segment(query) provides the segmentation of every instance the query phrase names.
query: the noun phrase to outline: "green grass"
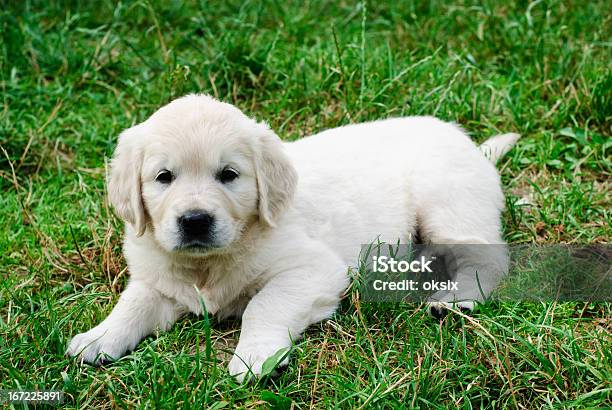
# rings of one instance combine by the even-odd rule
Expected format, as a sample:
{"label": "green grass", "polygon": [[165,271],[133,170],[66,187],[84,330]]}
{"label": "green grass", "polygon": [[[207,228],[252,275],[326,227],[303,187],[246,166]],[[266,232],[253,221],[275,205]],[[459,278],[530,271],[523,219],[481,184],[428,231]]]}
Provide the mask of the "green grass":
{"label": "green grass", "polygon": [[80,366],[62,355],[69,338],[99,322],[111,309],[127,279],[120,248],[121,223],[112,215],[104,195],[105,160],[111,155],[119,131],[143,119],[172,98],[190,92],[207,92],[269,122],[283,139],[292,140],[326,128],[357,121],[405,115],[432,115],[458,122],[478,141],[498,132],[520,132],[524,137],[500,166],[508,200],[504,220],[506,237],[510,243],[608,243],[611,234],[612,8],[609,2],[542,1],[426,2],[360,3],[344,2],[244,2],[75,2],[45,1],[2,2],[0,10],[0,194],[0,389],[37,388],[65,390],[67,407],[254,407],[269,405],[298,408],[315,407],[595,407],[609,405],[612,398],[611,303],[493,303],[470,317],[454,316],[437,323],[415,305],[366,304],[353,289],[332,320],[312,327],[296,346],[287,372],[256,385],[240,386],[225,371],[230,351],[236,342],[239,323],[213,323],[191,316],[178,323],[167,333],[145,339],[131,355],[103,368]]}

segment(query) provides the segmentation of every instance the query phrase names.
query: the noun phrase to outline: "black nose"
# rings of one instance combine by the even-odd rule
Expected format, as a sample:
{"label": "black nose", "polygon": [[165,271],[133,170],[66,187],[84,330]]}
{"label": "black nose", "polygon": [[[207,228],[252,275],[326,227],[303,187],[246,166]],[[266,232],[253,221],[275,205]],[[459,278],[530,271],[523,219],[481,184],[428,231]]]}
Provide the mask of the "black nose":
{"label": "black nose", "polygon": [[211,237],[211,229],[214,222],[214,217],[203,211],[189,211],[178,218],[178,223],[183,235],[183,240],[187,245],[191,242],[200,242],[205,243],[210,241]]}

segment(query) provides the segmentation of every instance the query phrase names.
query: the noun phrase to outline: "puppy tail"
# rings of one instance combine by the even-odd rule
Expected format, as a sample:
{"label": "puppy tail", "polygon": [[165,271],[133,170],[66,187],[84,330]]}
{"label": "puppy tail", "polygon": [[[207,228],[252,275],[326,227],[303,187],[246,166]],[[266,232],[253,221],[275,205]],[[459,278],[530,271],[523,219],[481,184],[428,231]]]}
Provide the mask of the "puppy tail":
{"label": "puppy tail", "polygon": [[520,137],[520,135],[515,133],[508,133],[495,136],[490,138],[480,145],[479,148],[484,155],[494,164],[507,153],[509,152],[516,143]]}

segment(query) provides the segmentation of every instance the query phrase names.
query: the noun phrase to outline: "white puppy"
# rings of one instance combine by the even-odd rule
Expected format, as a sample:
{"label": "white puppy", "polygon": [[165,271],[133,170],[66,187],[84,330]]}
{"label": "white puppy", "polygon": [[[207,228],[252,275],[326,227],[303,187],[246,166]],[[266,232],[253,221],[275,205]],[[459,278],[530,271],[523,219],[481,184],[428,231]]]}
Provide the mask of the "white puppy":
{"label": "white puppy", "polygon": [[[157,111],[148,120],[121,133],[111,166],[108,188],[110,201],[126,224],[124,251],[131,277],[115,308],[101,324],[71,339],[67,353],[88,362],[97,362],[107,356],[116,359],[135,347],[141,339],[158,329],[167,330],[184,312],[202,313],[200,299],[209,313],[223,317],[234,315],[243,318],[240,339],[228,369],[241,380],[250,372],[260,375],[263,362],[276,352],[291,345],[309,325],[331,316],[348,284],[347,265],[356,266],[361,245],[376,241],[409,242],[417,231],[428,243],[475,244],[502,244],[499,217],[505,203],[496,169],[481,151],[486,151],[493,161],[510,149],[518,136],[511,134],[491,139],[479,150],[460,128],[430,117],[399,118],[335,128],[296,142],[282,143],[267,125],[253,121],[236,108],[204,95],[191,95],[176,100]],[[457,266],[457,279],[466,278],[461,292],[445,294],[430,303],[435,307],[446,306],[460,299],[459,306],[470,308],[490,292],[508,265],[505,254],[493,259],[465,252]],[[465,272],[479,269],[480,284]]]}

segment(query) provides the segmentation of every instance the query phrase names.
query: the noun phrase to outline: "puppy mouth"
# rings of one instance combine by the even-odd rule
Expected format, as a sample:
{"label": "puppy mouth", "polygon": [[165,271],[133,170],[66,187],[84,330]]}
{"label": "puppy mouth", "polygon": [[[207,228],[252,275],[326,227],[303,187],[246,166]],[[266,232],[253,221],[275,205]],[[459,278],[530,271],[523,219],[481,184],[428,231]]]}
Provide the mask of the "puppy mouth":
{"label": "puppy mouth", "polygon": [[185,251],[193,253],[201,253],[209,251],[219,247],[213,243],[196,240],[186,242],[182,243],[175,248],[176,251]]}

